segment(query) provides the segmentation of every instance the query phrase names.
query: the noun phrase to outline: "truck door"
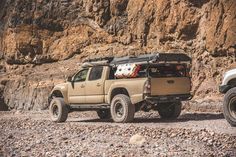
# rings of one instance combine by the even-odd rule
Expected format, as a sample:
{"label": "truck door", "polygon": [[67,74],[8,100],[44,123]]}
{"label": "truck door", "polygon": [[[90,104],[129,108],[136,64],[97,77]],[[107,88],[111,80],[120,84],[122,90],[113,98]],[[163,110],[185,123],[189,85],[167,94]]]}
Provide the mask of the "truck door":
{"label": "truck door", "polygon": [[81,104],[86,103],[85,98],[85,92],[86,80],[88,72],[89,69],[83,69],[73,76],[71,83],[68,86],[68,97],[69,103],[76,104]]}
{"label": "truck door", "polygon": [[96,66],[91,68],[90,72],[86,86],[85,90],[86,96],[86,103],[89,104],[93,104],[104,103],[105,101],[105,94],[104,90],[105,76],[104,70],[105,70],[103,66]]}

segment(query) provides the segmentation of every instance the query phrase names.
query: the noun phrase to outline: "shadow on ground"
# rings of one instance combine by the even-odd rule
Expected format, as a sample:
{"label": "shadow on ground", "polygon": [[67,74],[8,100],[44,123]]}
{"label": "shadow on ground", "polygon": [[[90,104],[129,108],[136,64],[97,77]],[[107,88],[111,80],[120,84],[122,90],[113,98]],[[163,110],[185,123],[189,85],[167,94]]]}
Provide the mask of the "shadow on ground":
{"label": "shadow on ground", "polygon": [[[133,123],[152,123],[156,122],[161,123],[163,122],[164,123],[168,122],[169,123],[192,121],[198,121],[211,120],[224,119],[224,117],[222,113],[217,114],[213,113],[187,113],[182,115],[177,119],[162,119],[159,117],[158,116],[153,118],[135,117]],[[76,120],[72,122],[74,122],[78,121],[79,122],[112,122],[112,120],[110,119],[99,119],[98,118],[94,119]]]}

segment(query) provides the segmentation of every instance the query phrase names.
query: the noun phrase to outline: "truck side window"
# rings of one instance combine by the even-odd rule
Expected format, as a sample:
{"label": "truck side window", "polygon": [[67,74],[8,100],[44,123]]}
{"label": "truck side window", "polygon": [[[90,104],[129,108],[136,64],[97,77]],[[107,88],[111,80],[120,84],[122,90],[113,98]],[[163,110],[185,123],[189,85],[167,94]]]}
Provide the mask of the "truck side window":
{"label": "truck side window", "polygon": [[82,70],[75,75],[73,79],[74,82],[80,82],[85,81],[87,76],[88,70],[89,69],[86,69]]}
{"label": "truck side window", "polygon": [[89,77],[89,79],[90,81],[95,80],[97,80],[101,78],[102,77],[103,67],[101,66],[96,66],[98,67],[93,67],[91,70]]}

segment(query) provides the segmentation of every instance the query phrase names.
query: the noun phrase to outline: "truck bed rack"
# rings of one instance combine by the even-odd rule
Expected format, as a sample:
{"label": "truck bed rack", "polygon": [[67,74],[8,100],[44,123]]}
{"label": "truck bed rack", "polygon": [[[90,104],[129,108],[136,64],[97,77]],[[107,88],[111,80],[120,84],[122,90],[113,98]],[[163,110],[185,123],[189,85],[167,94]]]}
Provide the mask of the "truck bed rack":
{"label": "truck bed rack", "polygon": [[93,63],[97,62],[106,61],[107,64],[112,65],[116,65],[130,63],[143,62],[150,63],[167,62],[191,62],[192,60],[189,56],[183,53],[154,53],[152,54],[147,54],[138,56],[134,56],[116,57],[105,57],[90,59],[85,60],[83,63]]}
{"label": "truck bed rack", "polygon": [[111,65],[118,64],[124,64],[128,63],[143,62],[151,63],[160,62],[191,62],[191,58],[185,54],[181,53],[154,53],[156,54],[151,54],[136,56],[138,57],[132,56],[133,57],[126,56],[128,57],[114,58],[110,63]]}

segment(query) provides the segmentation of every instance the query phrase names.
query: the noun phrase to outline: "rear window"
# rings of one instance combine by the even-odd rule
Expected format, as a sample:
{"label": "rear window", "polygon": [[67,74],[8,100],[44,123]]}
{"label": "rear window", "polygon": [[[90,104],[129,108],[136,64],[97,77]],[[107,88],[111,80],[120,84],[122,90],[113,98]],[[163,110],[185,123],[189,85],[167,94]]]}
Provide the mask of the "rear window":
{"label": "rear window", "polygon": [[101,66],[96,66],[98,67],[93,67],[91,70],[89,77],[90,82],[91,81],[94,80],[98,80],[101,79],[102,74],[103,70],[103,67]]}
{"label": "rear window", "polygon": [[180,65],[172,64],[167,65],[165,64],[166,65],[161,65],[150,67],[149,66],[148,72],[150,77],[155,77],[153,78],[162,77],[185,77],[186,75],[186,69],[184,65]]}

